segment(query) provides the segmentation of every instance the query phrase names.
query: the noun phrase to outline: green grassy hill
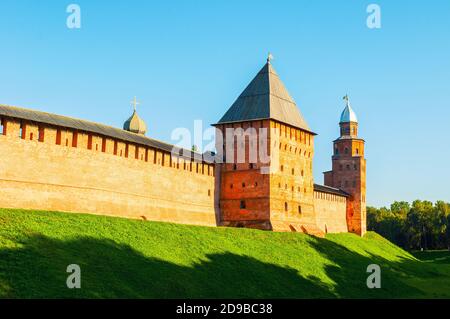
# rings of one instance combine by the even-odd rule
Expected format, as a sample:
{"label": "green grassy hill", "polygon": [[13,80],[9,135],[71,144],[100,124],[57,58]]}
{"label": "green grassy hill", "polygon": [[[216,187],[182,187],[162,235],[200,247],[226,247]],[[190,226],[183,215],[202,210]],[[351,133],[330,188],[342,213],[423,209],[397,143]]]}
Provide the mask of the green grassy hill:
{"label": "green grassy hill", "polygon": [[[438,254],[437,262],[428,256],[421,261],[374,233],[370,233],[363,238],[350,234],[328,235],[324,240],[297,233],[276,233],[244,229],[200,227],[141,221],[89,215],[0,209],[0,297],[21,298],[41,297],[134,298],[262,298],[266,297],[315,298],[353,297],[357,298],[450,297],[450,259]],[[366,285],[366,269],[369,264],[379,264],[382,270],[382,288],[370,290]],[[66,267],[70,264],[78,264],[81,268],[81,289],[70,290],[66,286]]]}

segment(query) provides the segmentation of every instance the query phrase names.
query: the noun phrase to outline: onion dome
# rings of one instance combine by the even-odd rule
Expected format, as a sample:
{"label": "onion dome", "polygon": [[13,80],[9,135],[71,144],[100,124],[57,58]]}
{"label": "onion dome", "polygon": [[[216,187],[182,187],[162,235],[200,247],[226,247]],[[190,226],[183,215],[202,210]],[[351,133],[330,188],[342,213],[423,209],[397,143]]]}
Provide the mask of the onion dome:
{"label": "onion dome", "polygon": [[138,104],[137,102],[135,97],[133,102],[134,106],[134,111],[130,118],[126,120],[123,126],[123,129],[137,134],[145,135],[147,128],[145,123],[138,115],[136,111],[136,105]]}
{"label": "onion dome", "polygon": [[344,98],[345,101],[346,99],[346,106],[341,114],[340,121],[340,123],[347,123],[351,122],[358,123],[357,117],[350,104],[348,95],[347,94]]}

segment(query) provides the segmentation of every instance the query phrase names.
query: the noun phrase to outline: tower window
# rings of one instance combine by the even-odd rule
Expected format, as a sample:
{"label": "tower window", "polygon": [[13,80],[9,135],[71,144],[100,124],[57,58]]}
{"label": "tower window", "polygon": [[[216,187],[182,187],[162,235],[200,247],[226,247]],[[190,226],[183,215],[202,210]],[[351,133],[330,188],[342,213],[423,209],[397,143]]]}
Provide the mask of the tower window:
{"label": "tower window", "polygon": [[240,209],[246,209],[246,202],[242,200],[240,202]]}
{"label": "tower window", "polygon": [[282,164],[280,168],[281,172],[285,171],[284,170],[284,166]]}
{"label": "tower window", "polygon": [[339,152],[338,148],[335,148],[335,154],[338,155],[339,153]]}
{"label": "tower window", "polygon": [[295,173],[295,169],[293,167],[291,171],[292,173],[293,176]]}
{"label": "tower window", "polygon": [[30,133],[30,140],[33,140],[33,133]]}
{"label": "tower window", "polygon": [[345,148],[344,151],[345,154],[348,154],[348,148]]}
{"label": "tower window", "polygon": [[208,189],[208,194],[209,198],[211,195],[211,191],[212,190]]}
{"label": "tower window", "polygon": [[298,206],[298,213],[301,214],[302,213],[302,209],[301,206]]}
{"label": "tower window", "polygon": [[301,175],[303,178],[304,175],[304,171],[302,169],[301,171]]}
{"label": "tower window", "polygon": [[357,166],[358,165],[354,164],[354,170],[357,170]]}
{"label": "tower window", "polygon": [[285,211],[288,211],[288,203],[286,202],[285,201],[284,206]]}
{"label": "tower window", "polygon": [[347,171],[348,170],[350,170],[350,165],[348,163],[346,166]]}
{"label": "tower window", "polygon": [[246,184],[244,183],[242,183],[242,187],[245,188]]}
{"label": "tower window", "polygon": [[360,149],[356,148],[356,154],[359,154],[359,150]]}
{"label": "tower window", "polygon": [[230,184],[230,189],[233,189],[233,184]]}

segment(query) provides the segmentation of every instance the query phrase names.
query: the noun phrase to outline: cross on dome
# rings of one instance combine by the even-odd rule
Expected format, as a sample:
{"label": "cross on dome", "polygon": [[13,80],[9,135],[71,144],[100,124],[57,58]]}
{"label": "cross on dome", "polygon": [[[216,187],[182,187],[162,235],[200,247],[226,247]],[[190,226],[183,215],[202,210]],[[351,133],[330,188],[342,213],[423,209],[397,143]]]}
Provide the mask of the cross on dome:
{"label": "cross on dome", "polygon": [[134,98],[130,103],[134,106],[133,107],[134,111],[136,111],[136,106],[141,104],[139,103],[141,102],[137,102],[137,99],[135,95]]}

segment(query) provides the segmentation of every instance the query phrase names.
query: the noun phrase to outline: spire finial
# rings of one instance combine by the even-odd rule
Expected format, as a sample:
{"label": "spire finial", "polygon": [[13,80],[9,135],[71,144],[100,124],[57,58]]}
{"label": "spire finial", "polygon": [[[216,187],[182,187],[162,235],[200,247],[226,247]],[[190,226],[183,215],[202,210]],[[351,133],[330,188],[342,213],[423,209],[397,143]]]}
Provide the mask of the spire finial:
{"label": "spire finial", "polygon": [[268,55],[267,59],[267,63],[270,63],[273,58],[274,58],[272,54],[269,52]]}
{"label": "spire finial", "polygon": [[132,106],[133,104],[134,111],[136,111],[136,106],[140,104],[141,103],[137,102],[137,100],[136,95],[133,100],[134,101],[131,101]]}
{"label": "spire finial", "polygon": [[346,105],[349,106],[349,97],[347,93],[343,98],[343,100],[347,101],[346,102]]}

